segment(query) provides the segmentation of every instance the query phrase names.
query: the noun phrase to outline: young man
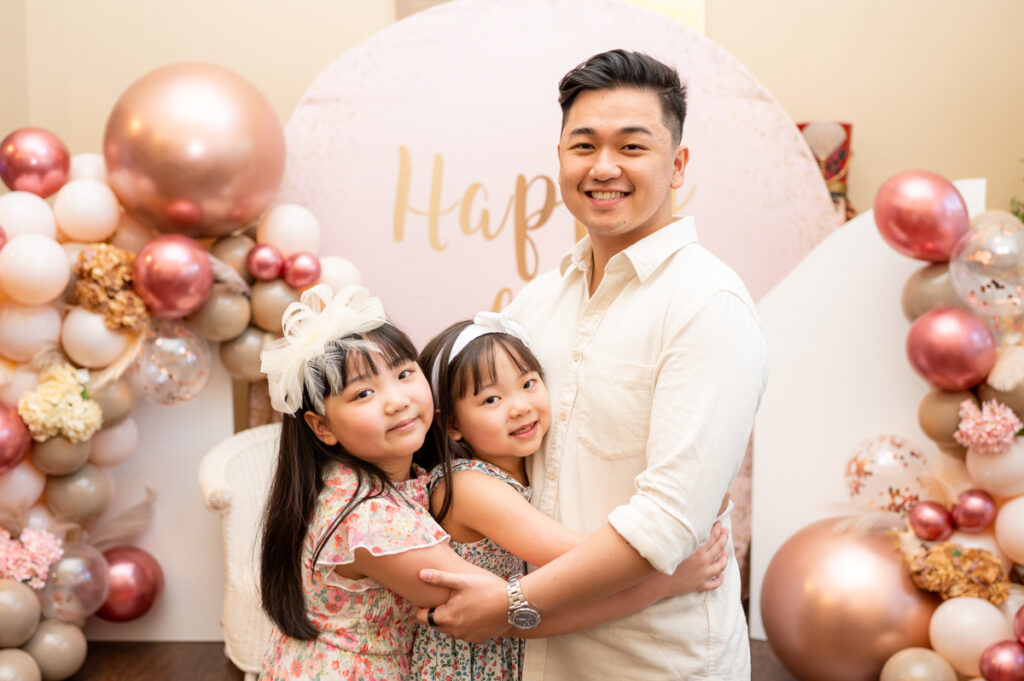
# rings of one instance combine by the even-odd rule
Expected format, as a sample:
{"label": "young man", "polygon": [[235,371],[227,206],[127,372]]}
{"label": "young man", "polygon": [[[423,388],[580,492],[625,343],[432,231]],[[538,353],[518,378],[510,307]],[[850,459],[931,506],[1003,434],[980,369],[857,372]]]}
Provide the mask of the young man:
{"label": "young man", "polygon": [[[530,464],[534,504],[567,526],[589,535],[582,545],[510,584],[431,572],[423,578],[454,588],[450,602],[431,613],[437,626],[474,641],[497,635],[512,622],[523,629],[534,625],[545,613],[625,588],[656,570],[669,573],[707,538],[743,456],[766,377],[767,356],[754,305],[737,275],[697,244],[693,219],[672,216],[672,189],[682,186],[689,152],[681,143],[686,95],[675,70],[643,54],[617,50],[596,55],[566,75],[559,86],[564,121],[558,146],[560,191],[567,207],[589,232],[555,270],[538,277],[518,295],[506,312],[526,327],[545,372],[552,403],[552,424],[544,448]],[[749,679],[750,673],[747,631],[740,601],[739,570],[732,559],[719,589],[669,598],[633,615],[576,634],[529,642],[524,679],[551,681],[583,679]]]}

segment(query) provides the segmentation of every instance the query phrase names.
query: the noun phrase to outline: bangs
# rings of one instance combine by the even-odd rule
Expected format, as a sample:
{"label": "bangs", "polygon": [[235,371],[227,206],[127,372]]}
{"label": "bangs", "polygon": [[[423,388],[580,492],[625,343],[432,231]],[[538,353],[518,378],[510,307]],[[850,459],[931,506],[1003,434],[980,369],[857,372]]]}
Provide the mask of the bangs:
{"label": "bangs", "polygon": [[496,359],[498,351],[506,355],[521,374],[536,372],[542,376],[542,370],[539,362],[530,350],[517,338],[501,333],[490,333],[477,338],[461,351],[452,363],[453,381],[451,386],[453,400],[471,394],[477,394],[485,386],[493,384],[497,381]]}

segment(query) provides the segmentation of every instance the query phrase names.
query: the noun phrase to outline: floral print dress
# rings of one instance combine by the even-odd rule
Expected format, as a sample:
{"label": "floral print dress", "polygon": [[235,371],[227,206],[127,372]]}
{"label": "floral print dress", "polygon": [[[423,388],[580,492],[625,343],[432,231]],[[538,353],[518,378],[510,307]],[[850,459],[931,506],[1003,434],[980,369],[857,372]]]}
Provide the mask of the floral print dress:
{"label": "floral print dress", "polygon": [[[417,631],[412,655],[410,681],[516,681],[521,678],[524,639],[503,637],[479,643],[467,643],[421,625]],[[491,571],[506,580],[525,571],[525,562],[488,538],[470,543],[452,542],[451,546],[457,554],[469,562]],[[465,470],[479,471],[503,481],[515,488],[525,499],[529,499],[532,489],[523,485],[500,469],[484,461],[460,459],[452,463],[452,473]],[[430,475],[429,488],[433,488],[441,478],[440,468],[436,468]]]}
{"label": "floral print dress", "polygon": [[387,555],[427,547],[446,541],[448,536],[427,513],[426,475],[420,469],[414,478],[397,485],[401,495],[389,494],[363,501],[347,516],[327,542],[314,567],[311,562],[316,543],[357,490],[357,475],[345,465],[331,462],[325,471],[325,485],[318,499],[316,512],[303,546],[303,589],[308,617],[320,633],[316,640],[304,641],[288,637],[274,626],[263,662],[261,681],[310,680],[397,681],[409,673],[409,657],[414,635],[416,606],[371,578],[347,579],[334,572],[334,566],[353,563],[355,548],[365,548],[375,555]]}

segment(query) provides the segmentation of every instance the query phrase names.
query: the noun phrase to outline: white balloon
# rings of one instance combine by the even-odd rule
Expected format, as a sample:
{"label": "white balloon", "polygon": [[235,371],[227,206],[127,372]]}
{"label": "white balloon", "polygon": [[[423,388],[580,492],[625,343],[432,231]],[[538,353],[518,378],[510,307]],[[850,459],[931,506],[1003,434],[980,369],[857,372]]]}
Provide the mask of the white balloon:
{"label": "white balloon", "polygon": [[138,427],[132,418],[128,417],[117,424],[99,431],[90,439],[92,447],[89,461],[98,466],[112,466],[122,463],[130,457],[137,447],[138,443]]}
{"label": "white balloon", "polygon": [[295,204],[278,204],[265,213],[258,224],[257,233],[257,242],[261,244],[270,244],[276,247],[285,259],[296,253],[307,252],[318,256],[320,244],[320,226],[315,216],[305,207]]}
{"label": "white balloon", "polygon": [[41,349],[48,344],[57,344],[61,326],[60,313],[51,305],[25,305],[9,300],[0,304],[0,355],[19,362],[28,362]]}
{"label": "white balloon", "polygon": [[131,252],[136,253],[150,240],[159,234],[157,230],[135,220],[126,213],[122,213],[112,240],[112,244],[117,247]]}
{"label": "white balloon", "polygon": [[60,332],[61,343],[65,352],[72,361],[81,366],[93,369],[106,367],[123,354],[129,344],[129,337],[126,332],[112,330],[106,327],[102,314],[92,312],[82,307],[74,307],[66,317]]}
{"label": "white balloon", "polygon": [[970,449],[967,451],[966,460],[967,472],[975,486],[997,497],[1012,497],[1024,495],[1024,438],[1015,438],[1010,448],[999,454],[982,454]]}
{"label": "white balloon", "polygon": [[999,510],[995,523],[995,539],[1003,553],[1016,563],[1024,565],[1024,495],[1006,502]]}
{"label": "white balloon", "polygon": [[118,225],[120,210],[116,197],[111,189],[105,183],[91,179],[80,179],[68,182],[57,193],[54,200],[53,211],[60,232],[71,239],[89,243],[103,241],[113,234]]}
{"label": "white balloon", "polygon": [[39,471],[27,458],[12,469],[0,475],[0,508],[15,510],[25,510],[36,504],[45,489],[46,475]]}
{"label": "white balloon", "polygon": [[362,274],[355,265],[346,259],[338,256],[325,256],[320,258],[321,272],[320,282],[328,284],[336,292],[340,290],[345,286],[351,284],[362,285],[363,281]]}
{"label": "white balloon", "polygon": [[45,503],[37,503],[26,511],[25,522],[25,526],[31,529],[50,531],[56,525],[57,521]]}
{"label": "white balloon", "polygon": [[73,155],[70,160],[69,181],[81,179],[91,179],[106,183],[107,177],[105,162],[102,154],[86,152]]}
{"label": "white balloon", "polygon": [[22,394],[35,389],[38,384],[39,378],[39,374],[25,366],[19,366],[13,370],[11,380],[0,387],[0,402],[10,407],[16,408],[19,400]]}
{"label": "white balloon", "polygon": [[966,675],[976,675],[980,672],[979,664],[980,656],[988,646],[1005,639],[1012,639],[1012,630],[1001,611],[987,600],[969,597],[956,597],[945,601],[937,607],[930,621],[929,632],[932,648],[950,663],[959,672]]}
{"label": "white balloon", "polygon": [[65,252],[53,238],[35,234],[24,234],[11,239],[0,251],[0,286],[11,299],[29,305],[33,305],[51,302],[62,294],[70,278],[70,273]]}
{"label": "white balloon", "polygon": [[9,240],[24,234],[37,234],[55,239],[57,235],[56,223],[52,210],[47,202],[36,194],[23,191],[13,191],[0,196],[0,225]]}

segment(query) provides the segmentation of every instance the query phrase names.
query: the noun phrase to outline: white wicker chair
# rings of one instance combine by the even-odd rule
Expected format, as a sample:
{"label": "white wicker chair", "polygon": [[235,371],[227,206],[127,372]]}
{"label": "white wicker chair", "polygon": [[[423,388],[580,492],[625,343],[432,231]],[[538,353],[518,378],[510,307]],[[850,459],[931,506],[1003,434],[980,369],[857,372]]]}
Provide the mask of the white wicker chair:
{"label": "white wicker chair", "polygon": [[213,447],[202,459],[199,469],[199,483],[206,508],[222,516],[226,577],[222,619],[226,656],[245,673],[245,681],[253,681],[258,675],[271,624],[258,603],[258,530],[277,454],[280,424],[269,424],[239,432]]}

